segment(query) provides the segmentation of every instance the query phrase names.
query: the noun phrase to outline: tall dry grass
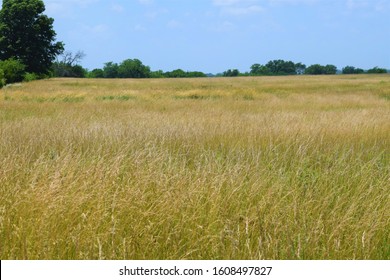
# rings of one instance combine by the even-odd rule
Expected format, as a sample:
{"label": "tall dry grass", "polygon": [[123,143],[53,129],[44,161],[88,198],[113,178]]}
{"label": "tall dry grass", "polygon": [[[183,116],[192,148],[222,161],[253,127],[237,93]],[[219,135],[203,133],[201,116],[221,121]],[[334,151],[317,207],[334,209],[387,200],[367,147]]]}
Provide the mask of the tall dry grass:
{"label": "tall dry grass", "polygon": [[55,80],[39,81],[0,90],[0,259],[390,259],[390,103],[390,76],[358,76],[156,80]]}

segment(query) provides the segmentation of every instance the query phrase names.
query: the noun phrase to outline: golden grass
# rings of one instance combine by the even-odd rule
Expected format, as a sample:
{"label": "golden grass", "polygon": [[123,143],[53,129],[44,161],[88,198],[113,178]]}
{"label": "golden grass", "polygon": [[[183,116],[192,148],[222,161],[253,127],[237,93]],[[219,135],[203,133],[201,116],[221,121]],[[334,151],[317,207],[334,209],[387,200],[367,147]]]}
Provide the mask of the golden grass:
{"label": "golden grass", "polygon": [[390,166],[389,162],[390,132],[390,77],[386,75],[360,76],[233,78],[165,80],[93,80],[57,79],[38,81],[2,89],[0,93],[0,259],[390,259]]}

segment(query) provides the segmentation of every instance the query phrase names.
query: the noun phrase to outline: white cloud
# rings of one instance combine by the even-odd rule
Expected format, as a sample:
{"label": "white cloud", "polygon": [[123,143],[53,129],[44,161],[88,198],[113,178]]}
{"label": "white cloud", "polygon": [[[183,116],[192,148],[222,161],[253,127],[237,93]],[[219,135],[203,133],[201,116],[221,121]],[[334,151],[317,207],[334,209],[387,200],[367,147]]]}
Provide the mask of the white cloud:
{"label": "white cloud", "polygon": [[348,10],[362,10],[378,12],[382,12],[389,11],[390,9],[390,1],[386,0],[346,0],[345,4]]}
{"label": "white cloud", "polygon": [[376,2],[375,9],[376,11],[381,12],[389,11],[390,9],[390,1],[382,0],[377,3]]}
{"label": "white cloud", "polygon": [[118,4],[114,4],[111,6],[111,10],[117,13],[121,13],[125,10],[124,7]]}
{"label": "white cloud", "polygon": [[66,0],[68,1],[60,0],[47,0],[45,1],[44,1],[46,5],[49,5],[53,3],[55,4],[70,5],[74,6],[75,5],[83,7],[86,7],[97,2],[99,2],[99,0]]}
{"label": "white cloud", "polygon": [[264,10],[264,8],[258,5],[251,5],[253,6],[241,7],[231,7],[224,9],[223,8],[223,13],[226,14],[238,16],[253,14],[263,12]]}
{"label": "white cloud", "polygon": [[181,23],[178,21],[174,19],[170,20],[167,24],[167,28],[168,27],[172,29],[178,28],[181,27]]}
{"label": "white cloud", "polygon": [[73,15],[75,9],[86,8],[93,4],[94,4],[100,1],[98,0],[66,0],[68,1],[60,0],[46,0],[45,5],[47,13],[51,16],[62,17],[71,18]]}
{"label": "white cloud", "polygon": [[[369,3],[370,5],[369,1],[364,0],[347,0],[346,3],[347,8],[350,9],[356,9],[368,7]],[[370,1],[371,3],[372,1],[372,0]]]}
{"label": "white cloud", "polygon": [[138,0],[139,3],[143,5],[149,5],[153,4],[154,1],[152,0]]}
{"label": "white cloud", "polygon": [[148,29],[144,26],[140,24],[137,24],[134,28],[135,31],[142,32],[147,30]]}
{"label": "white cloud", "polygon": [[286,4],[291,5],[295,5],[306,4],[304,5],[310,4],[314,4],[319,2],[321,0],[269,0],[267,1],[271,4],[276,4],[281,5]]}
{"label": "white cloud", "polygon": [[250,5],[253,3],[260,2],[257,0],[212,0],[213,4],[216,6],[241,6]]}
{"label": "white cloud", "polygon": [[237,29],[237,26],[231,22],[227,21],[223,21],[225,22],[218,23],[210,28],[210,30],[217,32],[229,32]]}
{"label": "white cloud", "polygon": [[218,7],[221,9],[221,13],[225,15],[241,16],[259,13],[264,11],[264,8],[260,5],[259,4],[259,0],[213,0],[213,5]]}
{"label": "white cloud", "polygon": [[98,35],[105,34],[109,31],[109,27],[107,25],[103,24],[97,24],[99,25],[91,26],[85,25],[83,26],[83,30],[88,33]]}

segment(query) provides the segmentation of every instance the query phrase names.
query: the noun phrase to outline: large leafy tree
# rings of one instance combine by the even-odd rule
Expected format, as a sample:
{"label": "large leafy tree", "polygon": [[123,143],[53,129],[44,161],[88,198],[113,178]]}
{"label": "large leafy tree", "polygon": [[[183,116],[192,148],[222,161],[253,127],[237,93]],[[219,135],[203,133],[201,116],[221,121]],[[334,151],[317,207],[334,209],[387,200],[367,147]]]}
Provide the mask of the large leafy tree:
{"label": "large leafy tree", "polygon": [[315,64],[310,66],[305,70],[305,74],[312,75],[333,75],[337,73],[337,67],[333,65],[329,65],[323,66],[319,64]]}
{"label": "large leafy tree", "polygon": [[276,60],[272,60],[267,63],[266,66],[270,71],[273,75],[294,75],[296,74],[296,70],[295,65],[292,61]]}
{"label": "large leafy tree", "polygon": [[54,19],[42,14],[45,10],[45,6],[42,0],[3,0],[2,8],[0,11],[0,60],[5,60],[12,58],[20,60],[26,67],[26,71],[34,73],[44,74],[48,72],[53,62],[58,54],[62,53],[64,47],[62,42],[55,42],[56,38],[56,33],[53,28]]}
{"label": "large leafy tree", "polygon": [[150,76],[150,72],[151,72],[149,67],[144,65],[143,64],[140,60],[136,59],[128,59],[126,60],[125,60],[119,65],[118,70],[118,74],[119,78],[147,78]]}

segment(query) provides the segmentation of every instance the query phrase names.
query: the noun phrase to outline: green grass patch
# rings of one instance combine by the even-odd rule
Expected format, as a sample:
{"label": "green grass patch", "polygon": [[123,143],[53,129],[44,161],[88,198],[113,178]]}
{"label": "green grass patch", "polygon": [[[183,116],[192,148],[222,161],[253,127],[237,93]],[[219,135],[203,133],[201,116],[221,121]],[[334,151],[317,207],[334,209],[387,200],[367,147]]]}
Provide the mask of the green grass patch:
{"label": "green grass patch", "polygon": [[187,99],[190,100],[216,100],[222,98],[220,95],[208,95],[194,94],[191,94],[187,95],[177,95],[173,96],[174,99],[183,100]]}
{"label": "green grass patch", "polygon": [[101,101],[126,101],[133,100],[137,99],[136,96],[130,95],[110,95],[106,96],[102,96],[96,97],[96,100]]}

